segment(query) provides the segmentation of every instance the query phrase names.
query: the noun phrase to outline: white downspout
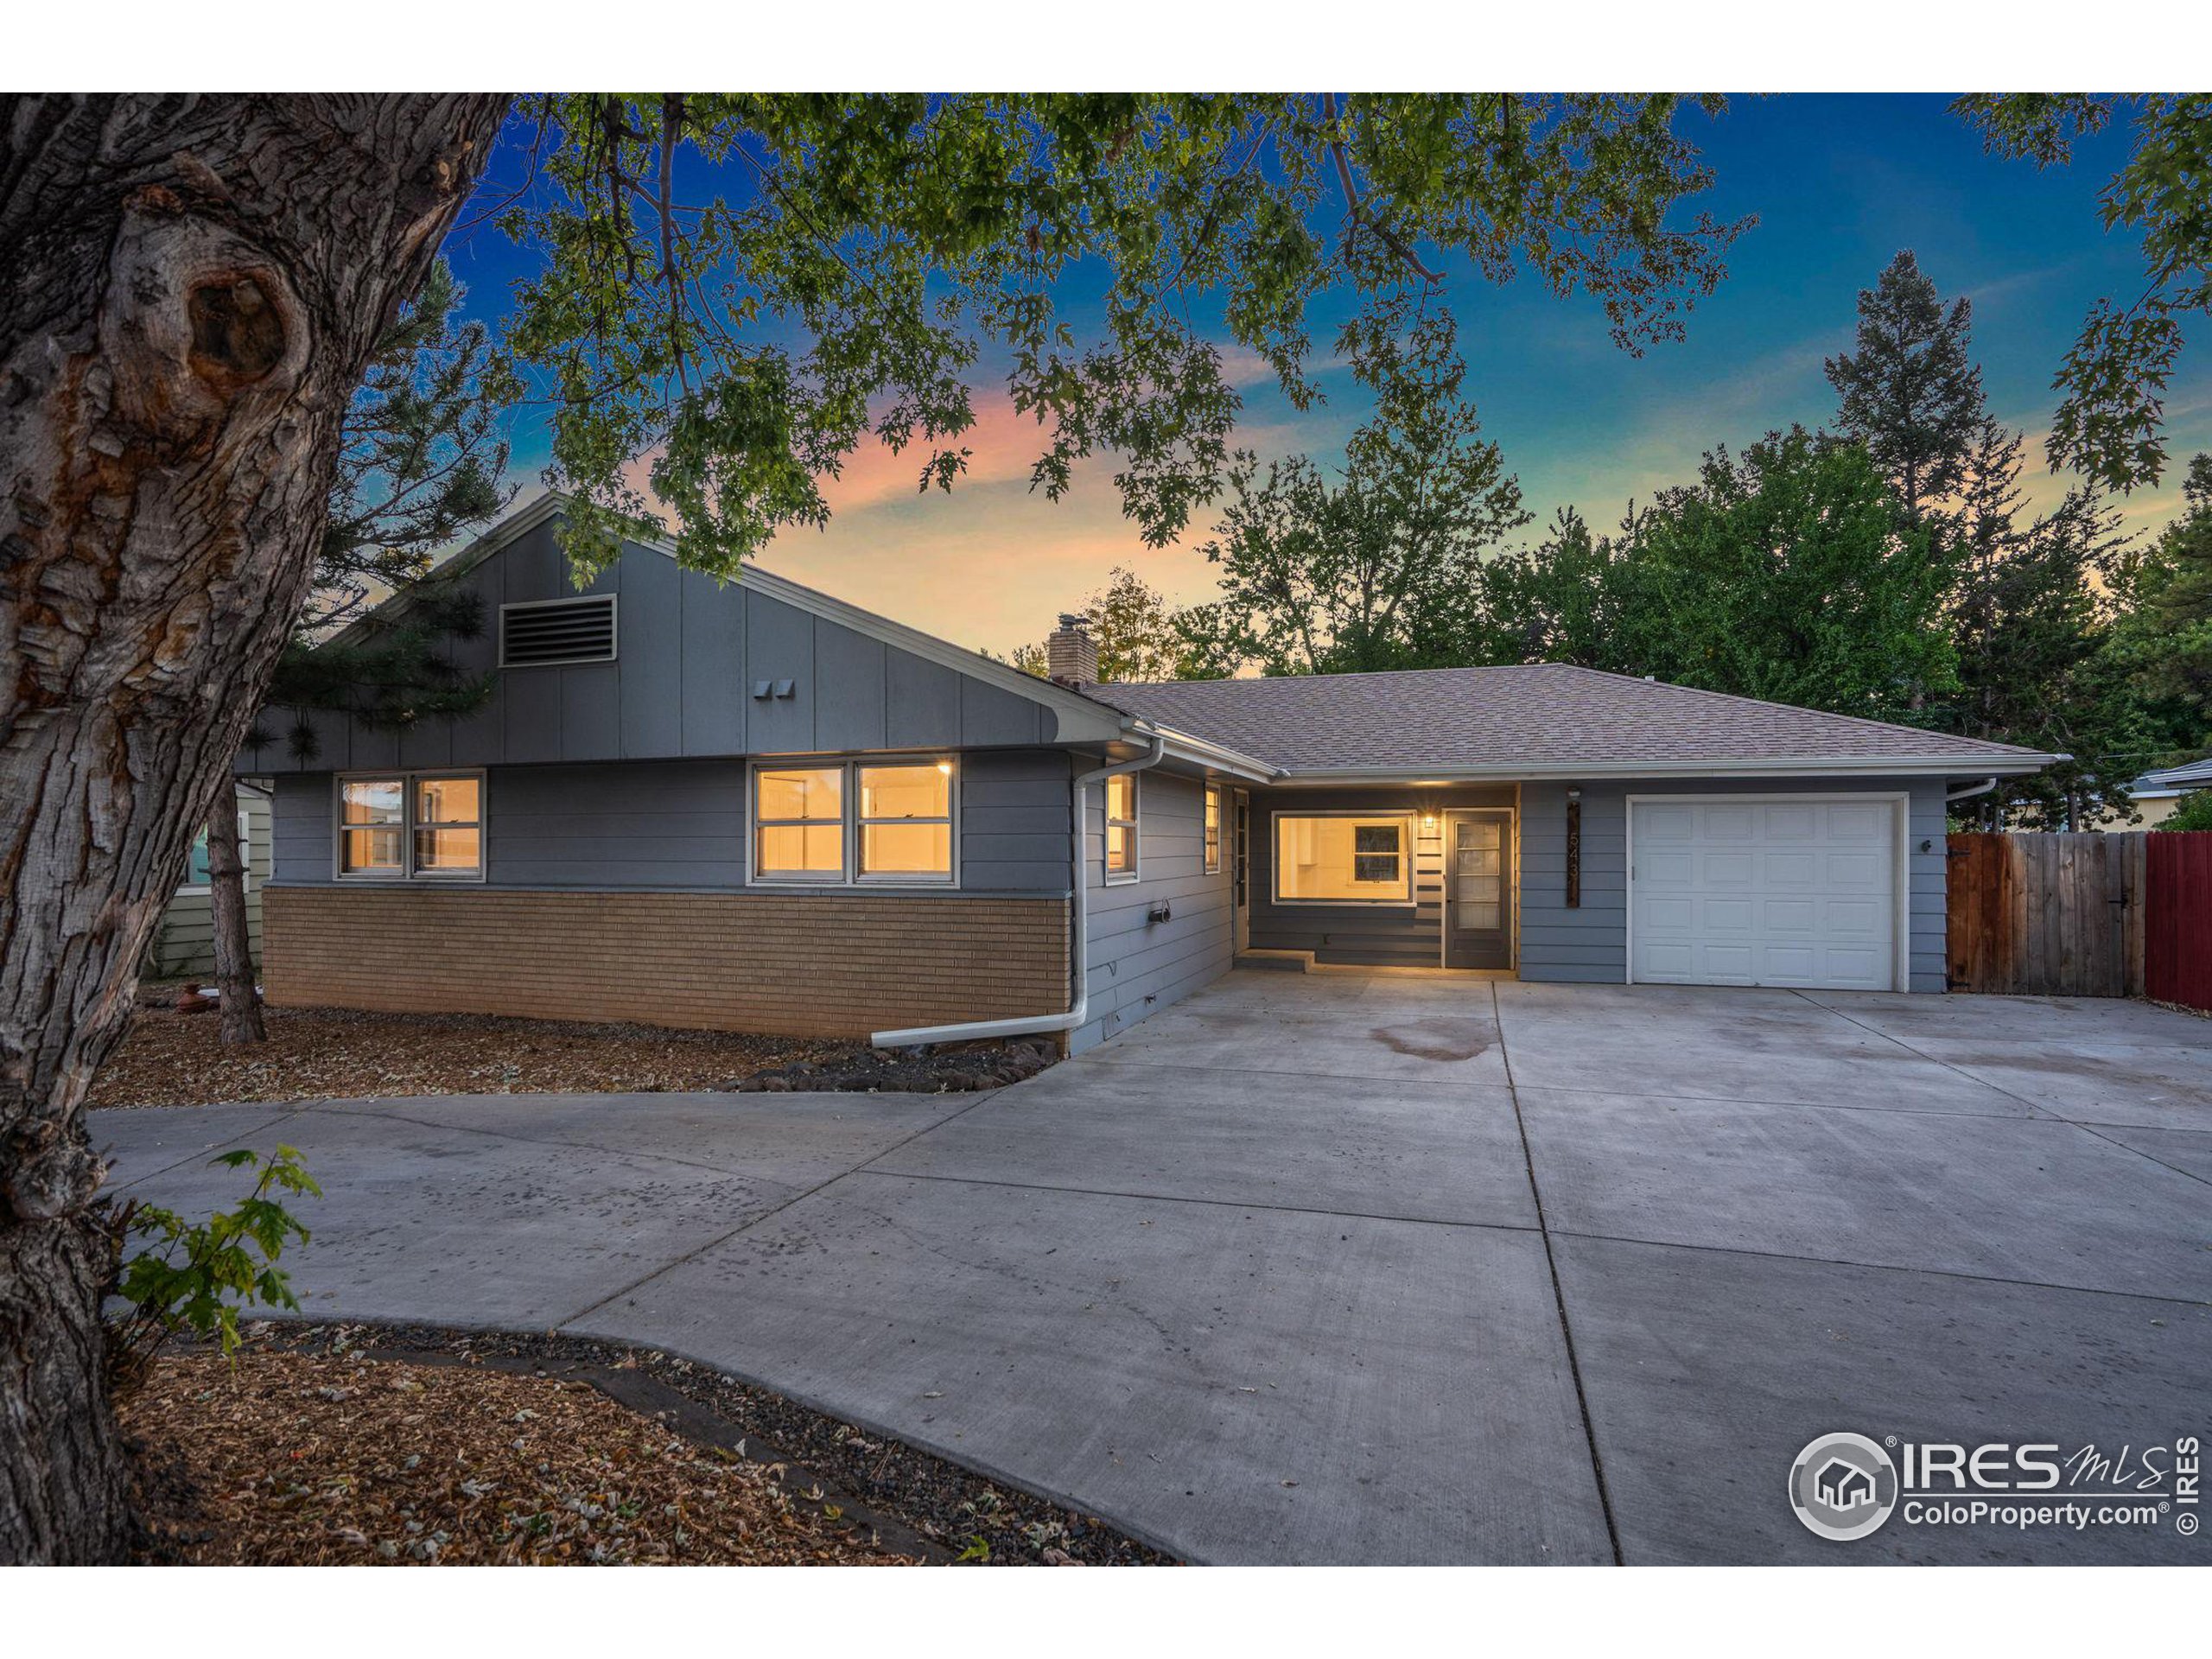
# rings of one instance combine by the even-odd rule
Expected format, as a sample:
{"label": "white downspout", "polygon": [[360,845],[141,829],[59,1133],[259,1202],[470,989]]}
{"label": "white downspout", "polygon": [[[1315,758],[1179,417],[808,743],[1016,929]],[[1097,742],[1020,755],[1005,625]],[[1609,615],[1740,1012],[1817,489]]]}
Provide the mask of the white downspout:
{"label": "white downspout", "polygon": [[1073,815],[1071,912],[1072,991],[1070,1008],[1064,1014],[1013,1017],[874,1033],[870,1039],[874,1047],[887,1048],[1074,1031],[1087,1022],[1088,986],[1087,963],[1088,788],[1091,785],[1114,776],[1141,771],[1155,766],[1165,756],[1166,735],[1154,734],[1145,754],[1077,775],[1071,782],[1071,808]]}
{"label": "white downspout", "polygon": [[1955,802],[1988,793],[1996,788],[1999,779],[1993,776],[1980,783],[1957,791],[1947,792],[1945,798],[1947,804]]}

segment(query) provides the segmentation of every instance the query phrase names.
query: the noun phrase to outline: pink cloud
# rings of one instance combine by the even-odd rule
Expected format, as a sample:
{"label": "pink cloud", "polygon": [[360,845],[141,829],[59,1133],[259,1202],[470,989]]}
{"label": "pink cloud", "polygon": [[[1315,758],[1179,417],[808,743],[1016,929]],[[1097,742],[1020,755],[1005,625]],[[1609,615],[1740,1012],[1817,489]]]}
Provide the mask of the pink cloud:
{"label": "pink cloud", "polygon": [[1018,412],[1009,393],[983,390],[974,397],[975,423],[965,431],[935,443],[919,436],[898,453],[870,436],[843,463],[837,475],[821,480],[823,494],[833,512],[845,512],[918,494],[921,470],[935,450],[969,451],[966,471],[953,485],[1028,479],[1032,464],[1049,447],[1050,435],[1033,413]]}

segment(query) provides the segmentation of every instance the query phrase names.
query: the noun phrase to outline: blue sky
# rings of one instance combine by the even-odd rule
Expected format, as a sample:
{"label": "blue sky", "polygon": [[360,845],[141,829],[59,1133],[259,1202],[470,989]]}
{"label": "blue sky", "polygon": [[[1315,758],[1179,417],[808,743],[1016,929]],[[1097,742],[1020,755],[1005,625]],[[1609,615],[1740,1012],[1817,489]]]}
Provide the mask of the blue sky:
{"label": "blue sky", "polygon": [[[1609,527],[1630,501],[1691,476],[1700,452],[1720,442],[1737,447],[1776,426],[1825,422],[1834,407],[1821,359],[1850,345],[1856,297],[1900,248],[1911,247],[1945,296],[1973,300],[1974,342],[1993,410],[2030,435],[2035,455],[2031,498],[2055,500],[2064,483],[2041,470],[2040,442],[2055,404],[2049,380],[2094,299],[2139,288],[2141,266],[2133,238],[2101,231],[2095,197],[2126,153],[2124,130],[2083,143],[2071,168],[2045,171],[1989,157],[1939,97],[1821,95],[1735,100],[1719,123],[1684,118],[1717,175],[1704,204],[1720,219],[1756,213],[1761,222],[1734,244],[1726,283],[1689,316],[1688,339],[1632,358],[1611,344],[1599,308],[1582,298],[1559,301],[1526,278],[1503,288],[1461,276],[1452,289],[1477,406],[1541,526],[1564,504]],[[779,572],[967,644],[1001,651],[1031,638],[1125,563],[1181,603],[1211,596],[1202,524],[1169,550],[1147,550],[1122,519],[1106,461],[1085,470],[1072,497],[1052,505],[1026,488],[1033,438],[982,396],[973,476],[948,495],[916,496],[908,461],[863,454],[832,499],[838,513],[829,530],[786,532],[764,557]],[[1332,455],[1363,411],[1340,400],[1299,416],[1266,384],[1248,387],[1244,441],[1262,452]],[[529,256],[485,226],[449,249],[476,312],[495,320]],[[2212,356],[2188,353],[2168,401],[2170,449],[2178,461],[2212,445]],[[512,421],[518,478],[534,480],[547,455],[539,417],[525,408]],[[2155,526],[2178,503],[2178,464],[2163,490],[2126,504],[2132,522]]]}

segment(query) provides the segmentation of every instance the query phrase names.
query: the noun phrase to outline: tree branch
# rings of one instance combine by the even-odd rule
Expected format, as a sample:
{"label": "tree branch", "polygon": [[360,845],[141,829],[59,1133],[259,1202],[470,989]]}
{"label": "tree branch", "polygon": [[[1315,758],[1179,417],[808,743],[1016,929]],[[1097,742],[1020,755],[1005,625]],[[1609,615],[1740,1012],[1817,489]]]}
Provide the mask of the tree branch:
{"label": "tree branch", "polygon": [[1356,188],[1346,151],[1335,128],[1338,112],[1333,92],[1323,93],[1324,111],[1332,129],[1327,143],[1353,226],[1367,228],[1405,265],[1431,284],[1442,282],[1441,275],[1426,266],[1412,248],[1385,225],[1367,215]]}

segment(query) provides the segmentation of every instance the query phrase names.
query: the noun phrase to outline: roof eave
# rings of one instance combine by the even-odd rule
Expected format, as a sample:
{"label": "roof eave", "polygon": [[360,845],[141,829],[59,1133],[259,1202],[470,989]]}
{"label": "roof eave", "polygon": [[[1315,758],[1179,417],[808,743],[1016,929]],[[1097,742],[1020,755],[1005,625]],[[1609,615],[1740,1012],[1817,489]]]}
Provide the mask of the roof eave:
{"label": "roof eave", "polygon": [[1279,768],[1262,760],[1141,719],[1135,722],[1135,730],[1156,733],[1165,739],[1165,753],[1167,757],[1203,766],[1212,771],[1248,781],[1264,783],[1278,781],[1281,775]]}
{"label": "roof eave", "polygon": [[2024,753],[2017,756],[1819,757],[1795,759],[1724,757],[1688,760],[1595,760],[1568,763],[1497,763],[1473,766],[1286,768],[1273,780],[1285,785],[1318,785],[1350,783],[1436,783],[1472,781],[1569,781],[1596,777],[1652,778],[1720,776],[1733,778],[1849,776],[2008,776],[2038,772],[2064,756]]}

